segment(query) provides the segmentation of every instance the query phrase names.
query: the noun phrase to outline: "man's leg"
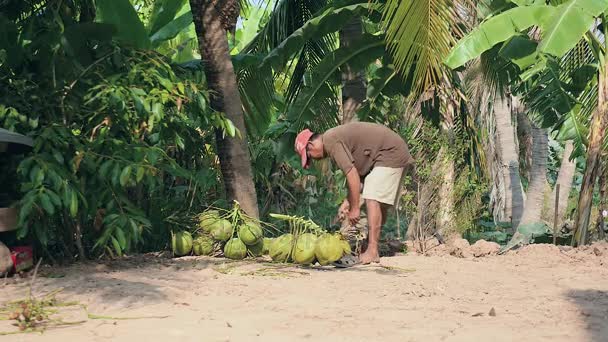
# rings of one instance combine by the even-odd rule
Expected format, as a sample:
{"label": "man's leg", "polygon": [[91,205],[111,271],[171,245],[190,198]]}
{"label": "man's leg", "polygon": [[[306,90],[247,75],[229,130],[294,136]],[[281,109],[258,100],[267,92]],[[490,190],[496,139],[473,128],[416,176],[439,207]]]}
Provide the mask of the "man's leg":
{"label": "man's leg", "polygon": [[365,200],[366,206],[368,225],[368,241],[366,250],[360,257],[360,261],[364,264],[375,262],[379,262],[379,243],[381,231],[381,227],[386,223],[388,208],[395,204],[399,189],[403,172],[403,169],[398,169],[382,167],[376,167],[368,174],[363,191],[362,196]]}
{"label": "man's leg", "polygon": [[381,203],[375,200],[369,199],[365,200],[366,205],[368,224],[368,240],[367,247],[364,253],[360,255],[360,259],[361,263],[366,264],[373,262],[379,262],[379,254],[378,245],[380,237],[382,222],[384,221],[383,216]]}
{"label": "man's leg", "polygon": [[373,262],[379,262],[380,257],[379,254],[379,242],[381,234],[381,229],[386,222],[389,205],[374,200],[368,199],[366,201],[366,207],[368,218],[368,241],[366,250],[360,257],[360,259],[363,264],[367,264]]}

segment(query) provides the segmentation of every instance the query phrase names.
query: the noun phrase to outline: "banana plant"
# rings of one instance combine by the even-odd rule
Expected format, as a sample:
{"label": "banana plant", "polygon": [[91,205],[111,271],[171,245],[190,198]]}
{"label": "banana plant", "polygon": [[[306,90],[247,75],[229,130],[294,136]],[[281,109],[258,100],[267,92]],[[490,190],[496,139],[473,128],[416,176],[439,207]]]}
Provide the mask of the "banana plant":
{"label": "banana plant", "polygon": [[[485,20],[455,46],[445,60],[445,64],[452,68],[458,68],[498,45],[522,71],[520,76],[523,86],[520,90],[527,102],[535,108],[541,122],[561,122],[555,128],[567,134],[573,132],[579,137],[578,152],[582,151],[581,142],[586,141],[585,120],[590,117],[590,128],[586,153],[586,168],[580,194],[573,245],[585,243],[594,184],[598,168],[600,151],[605,138],[606,123],[604,109],[605,99],[596,95],[598,87],[602,87],[606,79],[605,59],[606,43],[600,41],[601,32],[595,22],[599,18],[602,23],[601,28],[605,31],[608,0],[571,0],[553,2],[549,4],[523,1],[512,1],[516,6]],[[591,59],[580,58],[576,47],[591,50]],[[574,64],[575,68],[566,76],[560,69],[560,62],[563,69]],[[525,35],[539,39],[529,40]]]}

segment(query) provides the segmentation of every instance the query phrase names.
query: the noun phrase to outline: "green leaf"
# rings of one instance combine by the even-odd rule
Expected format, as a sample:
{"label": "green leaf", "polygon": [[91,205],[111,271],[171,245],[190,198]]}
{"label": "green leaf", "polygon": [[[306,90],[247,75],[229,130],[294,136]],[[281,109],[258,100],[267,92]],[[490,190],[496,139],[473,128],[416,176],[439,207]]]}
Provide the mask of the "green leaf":
{"label": "green leaf", "polygon": [[489,50],[497,44],[505,41],[527,29],[542,22],[545,18],[550,16],[555,12],[556,8],[552,6],[540,5],[536,5],[525,7],[517,7],[506,11],[490,18],[484,21],[466,36],[460,40],[457,44],[450,52],[444,60],[444,63],[450,68],[455,69],[463,65],[467,62],[478,57],[484,52]]}
{"label": "green leaf", "polygon": [[[287,117],[289,121],[299,123],[312,120],[315,114],[326,114],[322,107],[319,112],[319,104],[324,104],[331,95],[331,90],[327,82],[333,77],[335,77],[340,68],[348,63],[352,66],[365,64],[360,61],[367,61],[368,64],[381,56],[385,54],[385,44],[382,37],[367,35],[363,35],[359,40],[350,46],[340,48],[327,55],[317,66],[312,73],[310,85],[305,87],[300,93],[292,106],[288,110]],[[333,113],[334,121],[337,121],[336,113]],[[330,122],[326,121],[326,126],[333,126]],[[327,118],[327,114],[318,118]]]}
{"label": "green leaf", "polygon": [[34,232],[38,241],[42,244],[40,245],[47,246],[48,244],[48,236],[47,232],[44,228],[40,223],[35,223],[34,226]]}
{"label": "green leaf", "polygon": [[143,178],[145,174],[145,168],[141,166],[139,166],[138,168],[137,166],[136,177],[136,181],[139,183]]}
{"label": "green leaf", "polygon": [[54,151],[53,154],[53,156],[58,163],[62,164],[64,163],[64,159],[62,154],[60,152],[56,151]]}
{"label": "green leaf", "polygon": [[99,168],[99,175],[103,178],[105,178],[108,174],[108,172],[110,168],[113,164],[113,160],[109,159],[108,159],[104,161]]}
{"label": "green leaf", "polygon": [[364,2],[337,8],[329,8],[319,15],[309,20],[299,29],[294,32],[267,55],[263,62],[263,65],[271,65],[274,70],[281,70],[294,54],[301,50],[302,48],[309,40],[324,36],[330,33],[337,32],[353,17],[362,15],[367,12],[375,9],[379,6],[370,2]]}
{"label": "green leaf", "polygon": [[121,168],[119,164],[115,164],[112,170],[111,178],[112,182],[114,185],[118,185],[120,182]]}
{"label": "green leaf", "polygon": [[76,193],[73,191],[71,191],[71,199],[69,209],[70,207],[70,215],[74,218],[75,218],[78,212],[78,199]]}
{"label": "green leaf", "polygon": [[120,256],[122,256],[122,250],[120,244],[114,236],[111,237],[111,242],[116,253],[117,254]]}
{"label": "green leaf", "polygon": [[126,186],[129,180],[131,173],[131,166],[129,165],[124,168],[123,169],[120,175],[120,185],[124,187],[125,186]]}
{"label": "green leaf", "polygon": [[520,70],[523,70],[536,62],[537,55],[536,51],[538,43],[532,40],[526,35],[516,35],[505,42],[499,51],[499,55],[506,59],[507,59],[519,66]]}
{"label": "green leaf", "polygon": [[125,250],[127,245],[127,240],[123,231],[121,227],[117,227],[115,230],[114,234],[117,239],[119,244],[121,248],[121,250]]}
{"label": "green leaf", "polygon": [[181,32],[190,26],[193,22],[192,13],[188,12],[184,14],[168,23],[151,36],[150,40],[153,44],[158,45],[163,42],[174,38]]}
{"label": "green leaf", "polygon": [[67,183],[64,183],[62,195],[62,202],[64,207],[69,207],[71,201],[71,197],[72,189],[73,188],[69,187]]}
{"label": "green leaf", "polygon": [[149,32],[152,36],[160,30],[171,22],[182,9],[186,10],[188,9],[184,7],[188,1],[186,0],[156,0],[153,7],[151,17],[149,21],[149,25],[150,29]]}
{"label": "green leaf", "polygon": [[224,126],[226,130],[226,131],[230,137],[234,137],[236,133],[236,128],[232,122],[232,121],[226,118],[224,121]]}
{"label": "green leaf", "polygon": [[31,178],[33,177],[30,178],[35,185],[41,185],[45,177],[44,172],[42,169],[37,166],[35,166],[33,170],[34,171],[33,176],[35,177]]}
{"label": "green leaf", "polygon": [[116,30],[116,38],[137,48],[141,48],[145,49],[151,46],[150,40],[147,32],[137,13],[129,0],[96,0],[97,12],[97,17],[100,22],[113,25]]}
{"label": "green leaf", "polygon": [[411,89],[411,73],[407,80],[409,82],[403,83],[403,79],[391,64],[377,69],[372,75],[367,87],[367,98],[373,102],[380,94],[391,97],[399,94],[404,96],[408,95]]}
{"label": "green leaf", "polygon": [[61,204],[61,200],[57,194],[53,191],[47,188],[45,192],[49,197],[52,203],[55,207],[61,207],[62,203]]}
{"label": "green leaf", "polygon": [[543,33],[542,39],[538,49],[541,51],[559,57],[563,56],[566,52],[575,46],[583,36],[593,25],[595,18],[608,9],[608,0],[570,0],[556,7],[556,10],[551,12],[542,21],[541,26]]}
{"label": "green leaf", "polygon": [[51,202],[51,201],[48,195],[44,192],[42,193],[41,193],[39,197],[40,199],[40,203],[44,210],[50,215],[54,215],[55,211],[55,209]]}

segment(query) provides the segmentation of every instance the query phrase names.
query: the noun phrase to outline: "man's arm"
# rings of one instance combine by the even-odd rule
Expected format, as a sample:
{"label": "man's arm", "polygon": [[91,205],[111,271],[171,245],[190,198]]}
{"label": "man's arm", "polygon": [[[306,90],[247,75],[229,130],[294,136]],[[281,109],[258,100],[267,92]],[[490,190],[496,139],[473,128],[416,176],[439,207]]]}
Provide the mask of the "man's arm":
{"label": "man's arm", "polygon": [[349,212],[349,219],[352,224],[356,224],[359,220],[360,216],[360,209],[359,205],[360,197],[360,177],[356,168],[357,167],[352,166],[346,175],[347,184],[348,188],[348,201],[350,205]]}

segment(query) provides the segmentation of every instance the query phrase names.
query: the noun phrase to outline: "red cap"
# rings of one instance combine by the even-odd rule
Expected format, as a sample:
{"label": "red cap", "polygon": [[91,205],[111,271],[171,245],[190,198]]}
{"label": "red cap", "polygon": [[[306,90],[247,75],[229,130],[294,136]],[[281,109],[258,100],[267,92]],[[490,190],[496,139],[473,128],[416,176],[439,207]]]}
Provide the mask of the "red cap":
{"label": "red cap", "polygon": [[306,169],[308,166],[308,161],[306,148],[308,143],[310,139],[313,134],[309,129],[305,129],[298,134],[295,140],[295,149],[297,153],[301,156],[302,167]]}

